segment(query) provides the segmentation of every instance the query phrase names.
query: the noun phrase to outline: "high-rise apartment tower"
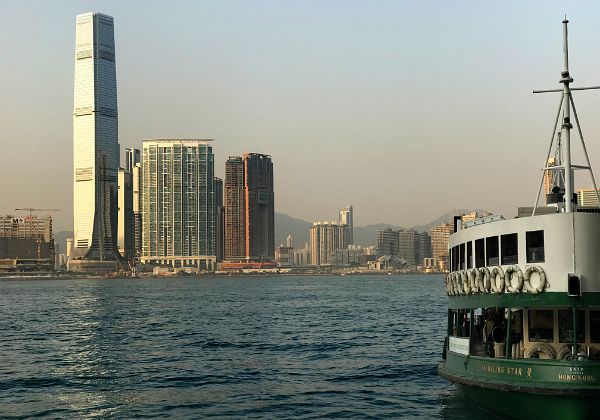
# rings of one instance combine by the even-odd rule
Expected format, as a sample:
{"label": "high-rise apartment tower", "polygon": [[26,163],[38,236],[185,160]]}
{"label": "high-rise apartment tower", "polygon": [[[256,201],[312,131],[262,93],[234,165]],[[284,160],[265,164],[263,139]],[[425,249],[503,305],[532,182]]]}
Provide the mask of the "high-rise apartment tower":
{"label": "high-rise apartment tower", "polygon": [[273,166],[270,156],[262,154],[246,153],[241,157],[230,157],[226,163],[225,194],[225,257],[230,260],[241,259],[255,261],[274,260],[274,207]]}
{"label": "high-rise apartment tower", "polygon": [[339,224],[343,225],[347,225],[347,232],[346,236],[348,245],[354,245],[353,236],[353,205],[348,205],[348,206],[340,210],[339,215]]}
{"label": "high-rise apartment tower", "polygon": [[114,31],[113,18],[100,13],[87,13],[76,16],[76,40],[73,125],[74,135],[74,257],[95,260],[116,260],[117,218],[117,179],[119,164],[118,121]]}
{"label": "high-rise apartment tower", "polygon": [[155,140],[144,140],[142,158],[142,253],[140,261],[180,267],[196,267],[204,269],[212,269],[216,260],[215,243],[214,159],[210,140],[190,139],[159,139]]}

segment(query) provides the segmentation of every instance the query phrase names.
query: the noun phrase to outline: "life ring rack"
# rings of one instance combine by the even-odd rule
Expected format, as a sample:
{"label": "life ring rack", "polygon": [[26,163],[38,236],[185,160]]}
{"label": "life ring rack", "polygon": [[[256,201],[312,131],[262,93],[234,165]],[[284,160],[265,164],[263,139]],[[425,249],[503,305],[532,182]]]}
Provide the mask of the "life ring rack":
{"label": "life ring rack", "polygon": [[529,265],[523,270],[517,265],[511,265],[504,269],[500,266],[488,267],[482,267],[456,271],[448,273],[445,278],[446,291],[448,296],[453,296],[490,293],[499,294],[507,293],[514,294],[522,293],[539,294],[545,291],[548,285],[546,279],[546,275],[542,267],[538,265]]}

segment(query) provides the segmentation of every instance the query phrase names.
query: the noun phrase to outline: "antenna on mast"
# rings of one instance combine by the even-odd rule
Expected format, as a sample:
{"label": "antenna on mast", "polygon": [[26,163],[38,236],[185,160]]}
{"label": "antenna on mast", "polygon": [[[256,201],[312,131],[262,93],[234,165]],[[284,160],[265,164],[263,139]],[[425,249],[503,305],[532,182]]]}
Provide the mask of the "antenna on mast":
{"label": "antenna on mast", "polygon": [[[573,171],[576,169],[585,169],[589,171],[600,208],[600,196],[590,162],[581,128],[572,95],[572,91],[581,90],[600,89],[600,86],[585,87],[579,88],[571,88],[570,83],[574,82],[569,72],[568,51],[568,21],[565,14],[563,22],[563,44],[564,68],[562,72],[560,81],[563,85],[562,89],[532,91],[536,93],[562,92],[558,110],[552,133],[551,143],[542,173],[542,178],[534,206],[532,215],[535,215],[544,181],[545,176],[547,171],[556,171],[559,176],[563,174],[564,184],[564,191],[560,192],[564,201],[564,212],[574,212],[573,202],[574,192],[574,175]],[[586,165],[573,165],[571,159],[571,140],[570,133],[573,126],[571,122],[571,107],[572,109],[579,136],[586,161]],[[564,158],[558,165],[550,166],[548,164],[554,141],[561,110],[563,111],[563,116],[561,128],[558,134],[558,153],[561,154],[561,148],[564,152]]]}

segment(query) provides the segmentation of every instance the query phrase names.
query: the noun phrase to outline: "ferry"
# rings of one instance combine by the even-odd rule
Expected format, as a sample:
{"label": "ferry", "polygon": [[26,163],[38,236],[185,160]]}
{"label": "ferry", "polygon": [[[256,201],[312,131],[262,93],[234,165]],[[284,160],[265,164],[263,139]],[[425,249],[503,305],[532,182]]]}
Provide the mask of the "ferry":
{"label": "ferry", "polygon": [[[576,170],[588,171],[595,191],[598,191],[579,123],[572,92],[600,87],[570,87],[573,80],[569,72],[568,55],[568,21],[565,17],[563,24],[564,69],[561,73],[561,88],[533,92],[538,93],[555,92],[560,94],[560,102],[535,204],[513,219],[505,219],[500,216],[485,217],[463,224],[460,218],[455,219],[454,233],[449,238],[449,272],[445,280],[448,298],[447,329],[442,360],[438,367],[439,375],[457,385],[466,399],[483,408],[509,418],[539,418],[588,419],[600,417],[600,327],[600,208],[578,206],[574,189],[574,174]],[[571,131],[575,128],[586,162],[578,165],[571,162]],[[538,207],[543,186],[547,187],[546,206]]]}

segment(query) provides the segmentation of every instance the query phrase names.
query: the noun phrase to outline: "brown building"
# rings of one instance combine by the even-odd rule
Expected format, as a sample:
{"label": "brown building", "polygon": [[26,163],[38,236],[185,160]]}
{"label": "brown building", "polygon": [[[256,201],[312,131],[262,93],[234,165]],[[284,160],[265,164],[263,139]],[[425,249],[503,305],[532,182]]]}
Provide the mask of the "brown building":
{"label": "brown building", "polygon": [[274,202],[273,179],[273,166],[270,156],[262,154],[246,153],[241,157],[230,157],[226,163],[225,192],[225,258],[229,260],[242,259],[254,261],[274,260]]}
{"label": "brown building", "polygon": [[448,263],[448,243],[449,237],[453,232],[453,226],[452,222],[447,222],[432,228],[431,231],[431,242],[433,258],[434,258],[440,270],[445,271]]}
{"label": "brown building", "polygon": [[54,266],[54,243],[52,229],[52,220],[50,216],[41,217],[33,216],[17,217],[8,215],[0,217],[0,270],[17,271],[37,271],[41,270],[48,271],[52,270]]}

